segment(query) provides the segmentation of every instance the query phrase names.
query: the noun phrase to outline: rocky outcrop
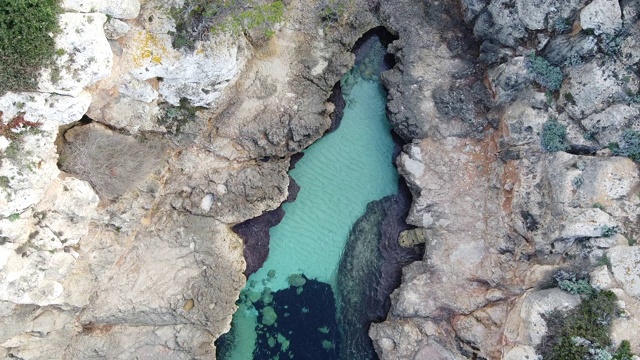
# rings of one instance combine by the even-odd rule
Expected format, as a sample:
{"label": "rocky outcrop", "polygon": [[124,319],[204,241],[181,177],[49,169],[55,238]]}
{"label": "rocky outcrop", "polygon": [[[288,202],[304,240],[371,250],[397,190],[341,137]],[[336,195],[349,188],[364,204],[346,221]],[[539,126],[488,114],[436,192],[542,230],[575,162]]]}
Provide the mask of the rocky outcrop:
{"label": "rocky outcrop", "polygon": [[[548,274],[577,260],[591,273],[590,284],[597,289],[611,289],[619,297],[626,316],[614,320],[611,338],[616,344],[627,338],[638,353],[638,339],[628,339],[640,322],[637,279],[638,197],[637,165],[612,145],[638,125],[638,7],[633,1],[475,0],[429,2],[410,0],[387,2],[355,0],[332,17],[321,17],[322,4],[304,0],[287,1],[283,24],[276,25],[272,38],[250,31],[241,36],[218,35],[195,42],[194,49],[174,49],[172,42],[176,24],[164,0],[64,1],[55,65],[41,73],[39,92],[2,95],[0,101],[4,127],[0,141],[0,306],[4,327],[0,328],[0,357],[85,359],[110,358],[209,359],[215,356],[214,340],[227,329],[244,279],[243,241],[229,229],[234,225],[277,208],[288,196],[290,158],[329,130],[335,106],[327,100],[335,84],[352,65],[355,57],[348,50],[363,33],[382,24],[398,38],[389,46],[397,64],[382,76],[389,95],[388,113],[397,133],[408,142],[396,163],[412,191],[413,203],[407,222],[417,228],[401,235],[404,245],[425,242],[425,258],[404,268],[401,286],[392,294],[390,314],[368,332],[381,359],[533,358],[546,326],[540,315],[549,309],[569,309],[578,299],[557,289],[539,290]],[[85,114],[133,142],[132,134],[164,145],[157,168],[114,198],[99,197],[90,184],[58,170],[55,140]],[[567,152],[548,153],[541,148],[541,134],[549,117],[567,127]],[[557,65],[563,76],[559,91],[545,95],[543,76]],[[532,73],[531,53],[547,58],[540,74]]]}
{"label": "rocky outcrop", "polygon": [[[173,49],[171,32],[176,28],[165,1],[134,1],[61,2],[66,13],[60,16],[62,33],[56,38],[59,55],[53,68],[42,71],[39,93],[7,94],[0,99],[5,121],[24,113],[24,122],[14,121],[11,138],[1,137],[0,192],[2,196],[0,238],[0,298],[4,327],[0,332],[0,357],[85,359],[100,358],[126,359],[135,357],[209,359],[215,356],[214,339],[228,330],[237,297],[245,282],[242,240],[230,230],[231,226],[278,207],[287,196],[289,157],[319,138],[329,127],[333,105],[326,101],[333,87],[354,62],[349,49],[361,34],[379,24],[368,3],[348,10],[354,14],[323,23],[318,8],[301,1],[287,2],[285,26],[277,27],[274,37],[218,35],[196,43],[195,49]],[[87,183],[57,169],[56,142],[62,142],[95,128],[125,143],[153,140],[163,150],[151,161],[158,166],[112,197],[93,190],[90,176]],[[82,118],[82,124],[92,120],[108,126],[109,130],[93,125],[66,131]]]}
{"label": "rocky outcrop", "polygon": [[[581,299],[559,289],[537,290],[548,284],[548,275],[559,268],[572,266],[591,269],[591,287],[613,290],[624,303],[637,301],[632,277],[638,277],[633,264],[637,223],[637,164],[628,158],[610,156],[622,151],[605,149],[608,144],[621,142],[635,126],[637,76],[620,54],[634,60],[632,40],[625,36],[610,37],[618,29],[634,30],[637,14],[633,5],[615,1],[461,1],[460,13],[432,4],[409,1],[394,3],[393,12],[382,5],[381,16],[386,25],[398,32],[399,38],[392,46],[399,64],[384,76],[390,99],[389,110],[393,126],[406,140],[411,140],[397,160],[399,171],[408,182],[414,198],[407,222],[420,228],[426,239],[424,260],[405,267],[401,286],[392,294],[392,307],[386,321],[372,326],[369,331],[381,359],[461,359],[465,358],[516,359],[536,357],[537,347],[548,329],[540,314],[553,309],[570,309]],[[567,128],[566,152],[549,153],[541,147],[544,125],[552,117]],[[615,320],[611,335],[615,345],[630,337],[621,333],[640,317],[631,304],[627,315]],[[553,76],[552,64],[561,68],[560,91],[546,93],[544,77]],[[544,57],[550,62],[533,69],[531,54]],[[446,91],[460,95],[436,105]],[[469,27],[481,44],[470,41]],[[434,18],[450,27],[437,27]],[[488,68],[473,71],[480,62]],[[461,83],[474,95],[464,94]],[[620,13],[630,14],[621,21]],[[488,90],[488,97],[478,95]]]}

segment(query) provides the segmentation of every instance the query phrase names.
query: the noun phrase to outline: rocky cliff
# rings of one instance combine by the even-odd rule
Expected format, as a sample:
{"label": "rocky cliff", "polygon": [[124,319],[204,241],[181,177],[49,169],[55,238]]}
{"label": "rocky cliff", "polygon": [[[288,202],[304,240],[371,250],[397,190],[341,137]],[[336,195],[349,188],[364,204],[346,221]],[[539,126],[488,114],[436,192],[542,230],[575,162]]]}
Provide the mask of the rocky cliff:
{"label": "rocky cliff", "polygon": [[[363,33],[382,24],[398,38],[389,48],[397,63],[382,76],[389,95],[388,113],[395,130],[407,143],[396,163],[414,198],[407,222],[418,228],[410,234],[425,245],[425,258],[406,267],[386,321],[372,325],[369,333],[381,359],[519,359],[536,356],[547,332],[545,313],[576,308],[584,297],[566,286],[587,281],[590,289],[613,291],[625,316],[610,318],[612,347],[627,339],[633,351],[640,352],[637,330],[640,319],[638,220],[638,124],[639,5],[636,1],[400,0],[391,2],[289,0],[268,26],[216,32],[208,16],[191,14],[195,0],[62,1],[55,64],[42,70],[37,91],[4,94],[0,99],[3,121],[0,136],[0,310],[0,357],[30,359],[214,358],[216,337],[227,331],[244,278],[243,242],[230,227],[276,208],[288,197],[290,157],[316,140],[330,127],[334,105],[327,100],[335,84],[354,63],[351,47]],[[274,2],[257,1],[251,5],[260,8]]]}

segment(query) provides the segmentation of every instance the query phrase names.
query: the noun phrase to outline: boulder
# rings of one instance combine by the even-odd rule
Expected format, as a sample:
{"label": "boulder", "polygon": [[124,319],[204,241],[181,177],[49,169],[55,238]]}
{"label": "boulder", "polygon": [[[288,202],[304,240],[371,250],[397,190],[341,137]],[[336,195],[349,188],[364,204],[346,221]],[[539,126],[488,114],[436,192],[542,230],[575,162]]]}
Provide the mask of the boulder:
{"label": "boulder", "polygon": [[569,68],[567,77],[563,83],[561,93],[571,95],[571,101],[567,100],[567,96],[562,96],[559,100],[559,104],[565,107],[566,111],[575,119],[582,119],[595,113],[603,111],[613,103],[624,101],[628,98],[628,92],[635,93],[638,89],[638,79],[636,75],[628,70],[626,65],[618,61],[600,61],[596,58],[592,61],[582,65]]}
{"label": "boulder", "polygon": [[580,22],[583,29],[592,29],[595,34],[608,34],[612,35],[622,27],[622,11],[618,0],[593,0],[591,3],[583,8],[580,13]]}
{"label": "boulder", "polygon": [[494,101],[498,104],[504,104],[523,94],[523,90],[531,83],[531,78],[525,66],[525,57],[515,57],[498,66],[492,67],[488,72],[488,84],[493,95]]}
{"label": "boulder", "polygon": [[107,18],[104,14],[98,13],[81,14],[75,13],[64,13],[59,16],[59,23],[62,30],[56,38],[56,47],[61,54],[56,57],[54,66],[42,70],[39,81],[39,91],[77,96],[88,86],[94,84],[99,80],[110,75],[113,64],[113,54],[104,33],[103,26]]}
{"label": "boulder", "polygon": [[640,298],[640,247],[636,246],[617,246],[608,250],[607,255],[611,263],[611,268],[614,278],[621,284],[623,289],[628,293],[633,296]]}

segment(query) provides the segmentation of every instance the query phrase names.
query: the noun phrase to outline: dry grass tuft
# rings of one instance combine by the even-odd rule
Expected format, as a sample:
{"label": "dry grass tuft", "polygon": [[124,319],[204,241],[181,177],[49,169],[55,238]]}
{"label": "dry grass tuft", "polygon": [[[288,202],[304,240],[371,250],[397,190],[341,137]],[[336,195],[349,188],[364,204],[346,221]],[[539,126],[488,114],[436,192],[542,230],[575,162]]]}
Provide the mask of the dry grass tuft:
{"label": "dry grass tuft", "polygon": [[73,133],[62,146],[60,158],[61,169],[91,184],[99,196],[112,200],[124,194],[143,181],[155,170],[160,166],[163,158],[162,149],[159,145],[150,143],[142,143],[133,138],[103,129],[93,127],[89,129],[82,129]]}

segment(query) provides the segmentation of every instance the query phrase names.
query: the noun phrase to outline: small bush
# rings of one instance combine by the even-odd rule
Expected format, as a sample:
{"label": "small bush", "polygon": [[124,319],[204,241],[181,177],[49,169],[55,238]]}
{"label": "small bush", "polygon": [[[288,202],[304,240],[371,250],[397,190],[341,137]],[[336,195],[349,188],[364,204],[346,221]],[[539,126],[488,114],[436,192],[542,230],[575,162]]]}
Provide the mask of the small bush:
{"label": "small bush", "polygon": [[56,34],[59,30],[56,16],[61,12],[58,0],[1,0],[0,5],[0,96],[9,91],[18,91],[35,90],[37,86],[37,77],[41,68],[51,64],[55,54],[55,47],[54,38],[49,34]]}
{"label": "small bush", "polygon": [[533,54],[526,57],[525,67],[532,76],[534,81],[549,91],[555,91],[559,90],[564,78],[562,71],[559,67],[551,65],[547,60],[534,54]]}
{"label": "small bush", "polygon": [[179,134],[183,131],[183,127],[196,120],[196,114],[199,109],[196,107],[191,105],[185,97],[180,100],[180,106],[161,106],[161,112],[158,118],[158,124],[163,125],[169,134]]}
{"label": "small bush", "polygon": [[160,147],[147,143],[141,143],[130,137],[105,130],[82,129],[73,136],[70,142],[66,142],[62,147],[61,156],[61,168],[77,177],[90,183],[99,195],[110,199],[114,199],[122,195],[141,182],[153,171],[158,167],[162,159]]}
{"label": "small bush", "polygon": [[604,225],[601,227],[601,231],[602,237],[610,237],[618,233],[619,231],[618,227],[616,226],[612,226]]}
{"label": "small bush", "polygon": [[640,132],[632,130],[626,130],[623,134],[620,143],[615,143],[609,144],[609,148],[611,149],[613,154],[619,156],[624,156],[628,157],[637,162],[640,162]]}
{"label": "small bush", "polygon": [[325,23],[334,23],[340,20],[343,16],[347,8],[348,4],[346,0],[322,0],[320,4],[320,16],[324,24]]}
{"label": "small bush", "polygon": [[582,301],[576,308],[565,313],[559,311],[555,311],[544,316],[548,330],[539,347],[538,351],[545,360],[582,360],[588,358],[590,353],[595,349],[603,349],[611,346],[610,331],[611,323],[618,314],[617,299],[614,293],[610,291],[603,291],[599,292],[593,292]]}
{"label": "small bush", "polygon": [[566,126],[562,125],[556,119],[551,119],[543,124],[542,133],[542,142],[541,144],[543,149],[549,152],[564,151],[568,150],[570,146],[566,140]]}
{"label": "small bush", "polygon": [[631,350],[630,342],[627,340],[623,340],[625,341],[622,341],[618,349],[614,355],[612,360],[632,360],[632,359],[634,355]]}
{"label": "small bush", "polygon": [[590,294],[594,291],[588,280],[584,279],[578,280],[562,280],[558,282],[558,287],[563,290],[575,295],[576,294]]}
{"label": "small bush", "polygon": [[171,15],[176,22],[176,32],[173,37],[173,46],[177,49],[185,47],[193,50],[196,41],[203,40],[209,33],[228,32],[234,34],[238,34],[244,31],[258,29],[262,31],[265,36],[273,36],[273,26],[282,20],[284,13],[284,5],[282,1],[271,1],[257,5],[255,0],[248,1],[234,0],[186,0],[182,8],[171,8]]}

